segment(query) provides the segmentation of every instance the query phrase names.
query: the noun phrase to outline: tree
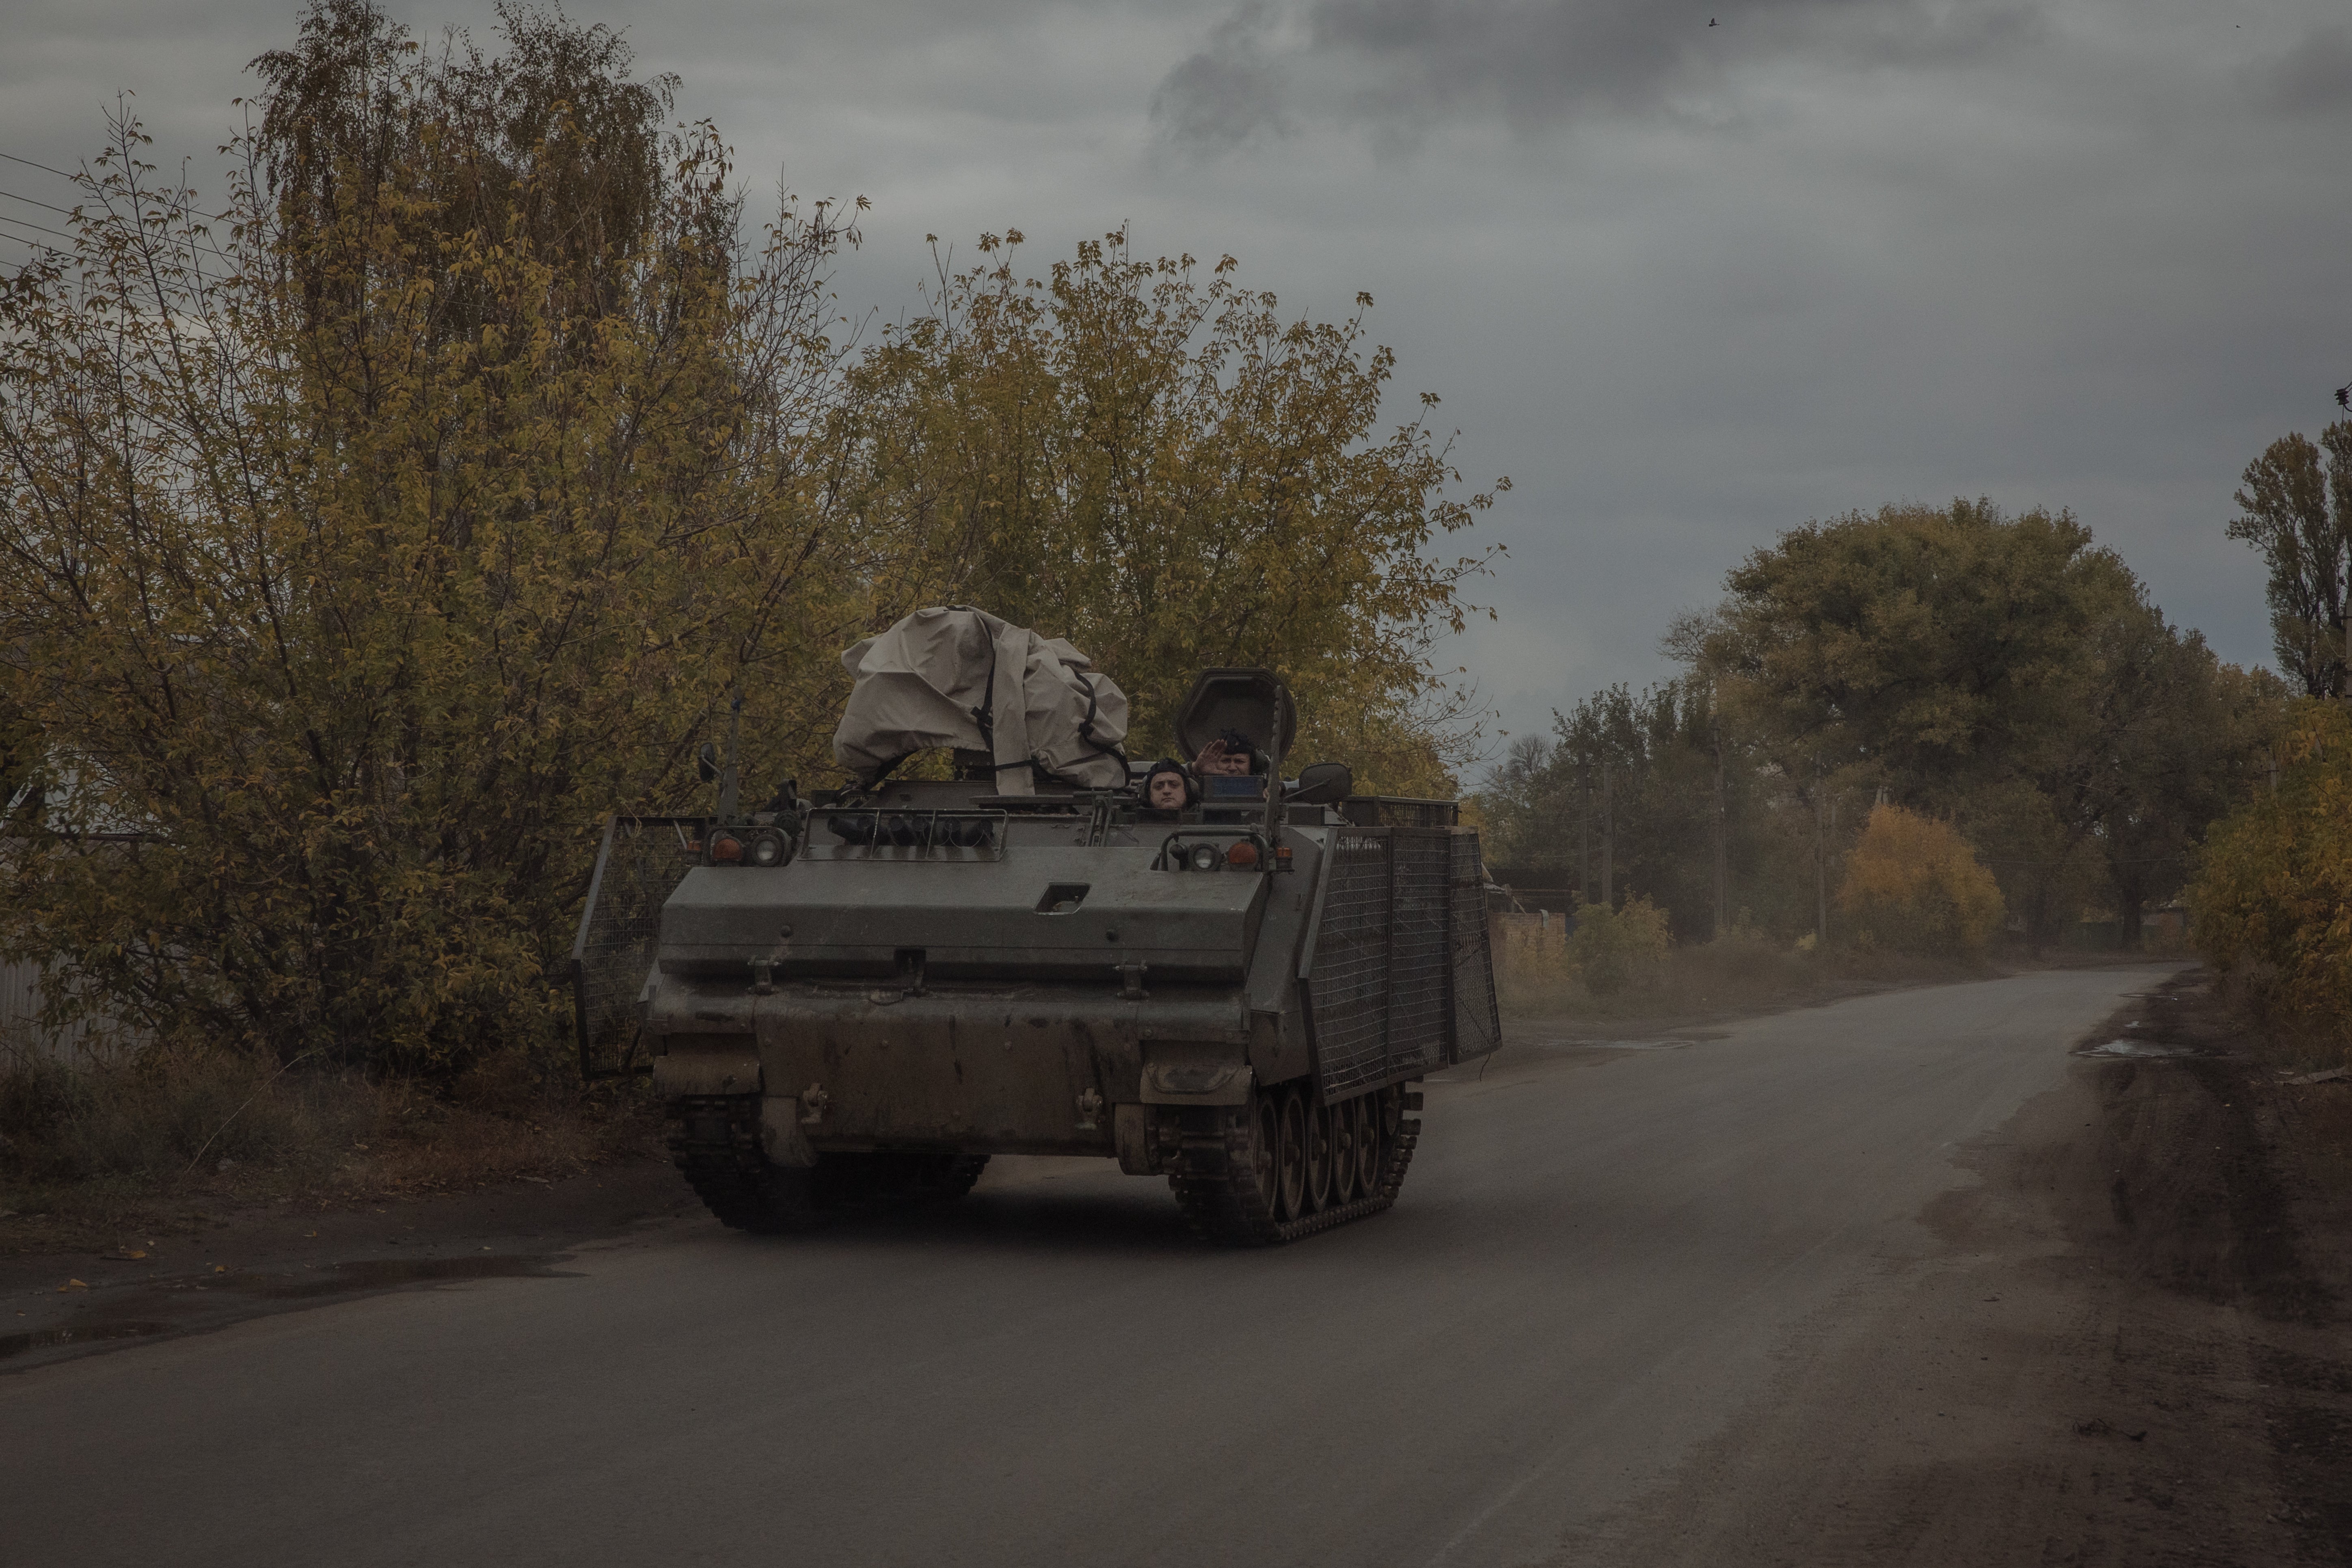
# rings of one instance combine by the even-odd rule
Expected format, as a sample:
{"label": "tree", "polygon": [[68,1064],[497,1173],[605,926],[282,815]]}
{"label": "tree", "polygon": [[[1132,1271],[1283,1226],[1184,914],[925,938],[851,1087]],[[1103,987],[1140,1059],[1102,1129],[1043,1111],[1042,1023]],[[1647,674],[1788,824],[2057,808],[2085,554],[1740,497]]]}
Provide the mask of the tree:
{"label": "tree", "polygon": [[922,542],[922,595],[967,601],[1069,637],[1118,681],[1134,704],[1133,733],[1151,744],[1201,667],[1266,664],[1285,673],[1301,707],[1300,756],[1349,762],[1362,788],[1436,795],[1476,747],[1469,714],[1432,666],[1433,640],[1465,625],[1464,584],[1485,558],[1433,559],[1431,542],[1467,528],[1494,494],[1448,495],[1461,479],[1426,416],[1381,437],[1375,427],[1395,356],[1364,339],[1369,296],[1340,323],[1284,319],[1273,295],[1240,287],[1230,256],[1202,276],[1192,257],[1139,258],[1121,231],[1084,244],[1040,279],[1021,275],[1018,232],[982,237],[980,262],[960,272],[942,265],[924,314],[889,329],[855,370],[845,417],[864,526]]}
{"label": "tree", "polygon": [[[38,732],[61,788],[46,827],[1,855],[0,943],[19,953],[70,954],[89,999],[131,1024],[298,1058],[447,1067],[499,1040],[546,1041],[562,1006],[553,981],[599,815],[616,805],[670,802],[691,787],[690,747],[731,690],[785,711],[869,608],[842,551],[819,400],[834,364],[822,267],[845,231],[826,213],[780,216],[756,254],[738,247],[724,149],[709,127],[666,135],[667,89],[627,79],[628,52],[606,30],[506,11],[507,53],[487,60],[459,43],[428,58],[369,5],[319,0],[294,50],[257,61],[267,89],[224,216],[206,218],[191,191],[157,180],[136,123],[122,121],[85,184],[76,254],[19,273],[0,308],[0,693]],[[93,841],[89,827],[135,828],[132,843]]]}
{"label": "tree", "polygon": [[2215,966],[2260,1001],[2291,1019],[2341,1034],[2346,1017],[2352,1016],[2352,721],[2337,704],[2305,700],[2295,706],[2279,748],[2282,765],[2275,790],[2255,791],[2211,833],[2189,899],[2200,946]]}
{"label": "tree", "polygon": [[1790,764],[1816,758],[1832,773],[1856,765],[1940,802],[2007,773],[2024,742],[2063,724],[2066,674],[2109,589],[2128,573],[2070,514],[2031,511],[2011,519],[1985,501],[1954,501],[1948,508],[1892,507],[1795,528],[1727,575],[1728,596],[1703,640],[1702,657],[1751,726],[1776,742]]}
{"label": "tree", "polygon": [[1863,833],[1846,858],[1837,901],[1861,944],[1912,952],[1980,952],[2001,926],[2004,910],[1998,884],[1967,841],[1949,824],[1890,804],[1874,805]]}
{"label": "tree", "polygon": [[2234,495],[2242,514],[2228,525],[2229,536],[2254,544],[2269,567],[2267,594],[2279,666],[2309,696],[2352,693],[2347,620],[2347,552],[2352,552],[2352,421],[2328,426],[2316,447],[2298,432],[2280,438],[2243,470],[2243,488]]}
{"label": "tree", "polygon": [[2181,858],[2242,770],[2259,716],[2229,704],[2262,705],[2258,689],[2228,681],[2200,639],[2170,627],[2129,570],[2069,515],[2031,511],[2011,519],[1986,502],[1956,501],[1948,509],[1889,508],[1797,529],[1729,574],[1729,597],[1712,616],[1679,627],[1672,642],[1723,687],[1726,713],[1797,793],[1816,774],[1832,789],[1870,788],[1915,811],[1950,817],[1981,847],[2032,944],[2052,942],[2105,884],[2136,933],[2141,900],[2177,883]]}
{"label": "tree", "polygon": [[2095,825],[2095,840],[2120,928],[2120,947],[2138,948],[2144,910],[2172,900],[2186,885],[2206,828],[2244,796],[2287,710],[2287,690],[2270,672],[2221,664],[2197,632],[2178,633],[2151,610],[2132,637],[2109,652],[2113,662],[2094,691],[2095,723],[2085,727],[2077,744],[2085,805]]}
{"label": "tree", "polygon": [[1635,694],[1622,683],[1593,694],[1554,719],[1553,768],[1561,780],[1559,793],[1579,801],[1591,818],[1591,863],[1582,868],[1588,902],[1600,902],[1604,880],[1612,896],[1647,897],[1665,911],[1676,934],[1688,941],[1714,934],[1711,864],[1702,851],[1712,840],[1714,812],[1711,692],[1702,682],[1673,681]]}
{"label": "tree", "polygon": [[4,817],[21,792],[35,780],[41,748],[38,736],[19,705],[0,694],[0,819]]}
{"label": "tree", "polygon": [[1574,868],[1579,857],[1577,801],[1566,793],[1571,783],[1554,763],[1554,745],[1542,735],[1520,735],[1512,740],[1503,757],[1490,768],[1475,795],[1481,817],[1483,851],[1489,867]]}

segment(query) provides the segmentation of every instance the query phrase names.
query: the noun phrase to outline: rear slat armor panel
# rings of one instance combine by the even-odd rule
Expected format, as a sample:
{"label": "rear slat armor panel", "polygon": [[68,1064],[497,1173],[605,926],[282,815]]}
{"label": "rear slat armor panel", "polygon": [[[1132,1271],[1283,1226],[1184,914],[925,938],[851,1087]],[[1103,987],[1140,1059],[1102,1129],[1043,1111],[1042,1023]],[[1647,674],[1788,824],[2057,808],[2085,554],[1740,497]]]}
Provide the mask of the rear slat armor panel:
{"label": "rear slat armor panel", "polygon": [[1323,914],[1308,983],[1308,997],[1319,1075],[1328,1099],[1381,1080],[1385,1065],[1387,936],[1390,899],[1390,839],[1386,830],[1352,829],[1335,836]]}
{"label": "rear slat armor panel", "polygon": [[1325,1100],[1340,1100],[1362,1089],[1417,1078],[1445,1063],[1479,1058],[1497,1047],[1500,1036],[1488,950],[1482,867],[1475,831],[1433,826],[1352,827],[1334,836],[1324,907],[1306,988],[1319,1089]]}
{"label": "rear slat armor panel", "polygon": [[636,1001],[657,952],[661,909],[695,863],[681,829],[687,819],[619,817],[609,824],[572,958],[577,1037],[583,1078],[607,1077],[627,1070],[638,1057]]}
{"label": "rear slat armor panel", "polygon": [[1448,899],[1452,856],[1450,830],[1440,828],[1401,828],[1392,830],[1392,882],[1391,952],[1389,973],[1390,1020],[1385,1077],[1417,1076],[1444,1062],[1451,1009],[1451,965],[1448,949]]}
{"label": "rear slat armor panel", "polygon": [[1452,965],[1452,1026],[1447,1060],[1458,1062],[1481,1057],[1497,1048],[1501,1042],[1497,1005],[1492,973],[1486,899],[1479,842],[1475,831],[1454,834],[1447,909]]}

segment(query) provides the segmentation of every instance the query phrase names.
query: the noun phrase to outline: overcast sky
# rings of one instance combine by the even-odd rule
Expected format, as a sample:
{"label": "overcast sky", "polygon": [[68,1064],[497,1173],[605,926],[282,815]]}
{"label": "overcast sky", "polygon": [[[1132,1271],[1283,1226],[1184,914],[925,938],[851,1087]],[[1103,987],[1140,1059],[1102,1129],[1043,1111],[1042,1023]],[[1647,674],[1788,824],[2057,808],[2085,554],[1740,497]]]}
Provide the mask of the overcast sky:
{"label": "overcast sky", "polygon": [[[1481,531],[1510,554],[1475,595],[1501,616],[1451,647],[1519,733],[1601,684],[1668,674],[1655,643],[1671,614],[1713,602],[1726,570],[1790,525],[1891,501],[1983,495],[2010,509],[2069,507],[2139,572],[2168,613],[2238,662],[2269,661],[2259,561],[2222,535],[2240,469],[2275,436],[2324,426],[2352,366],[2352,11],[2339,0],[1257,0],[1133,5],[982,0],[655,5],[575,0],[570,14],[625,28],[644,68],[679,75],[682,113],[718,120],[754,190],[872,198],[864,247],[840,272],[845,304],[899,314],[929,264],[922,239],[1019,227],[1043,259],[1125,221],[1145,252],[1231,253],[1288,309],[1336,317],[1369,289],[1375,338],[1400,351],[1398,416],[1420,390],[1440,394],[1465,479],[1516,481]],[[104,108],[128,89],[163,150],[207,153],[231,127],[247,59],[291,39],[299,7],[289,0],[14,0],[0,68],[0,152],[67,168],[100,142]],[[4,163],[0,216],[54,225],[55,178]],[[421,37],[455,24],[492,34],[488,4],[390,4]]]}

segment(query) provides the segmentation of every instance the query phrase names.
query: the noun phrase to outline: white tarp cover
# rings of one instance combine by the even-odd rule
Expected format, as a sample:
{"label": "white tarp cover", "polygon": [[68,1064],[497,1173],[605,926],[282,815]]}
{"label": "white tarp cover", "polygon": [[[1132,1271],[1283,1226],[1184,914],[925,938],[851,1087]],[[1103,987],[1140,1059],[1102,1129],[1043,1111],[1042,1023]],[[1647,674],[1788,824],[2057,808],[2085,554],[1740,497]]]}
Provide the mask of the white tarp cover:
{"label": "white tarp cover", "polygon": [[1072,646],[965,605],[920,609],[844,652],[841,660],[855,679],[834,743],[836,759],[861,782],[869,782],[897,759],[929,747],[992,752],[1000,794],[1034,794],[1031,763],[1055,777],[1082,787],[1109,788],[1126,785],[1129,767],[1120,748],[1128,731],[1129,706],[1123,691]]}

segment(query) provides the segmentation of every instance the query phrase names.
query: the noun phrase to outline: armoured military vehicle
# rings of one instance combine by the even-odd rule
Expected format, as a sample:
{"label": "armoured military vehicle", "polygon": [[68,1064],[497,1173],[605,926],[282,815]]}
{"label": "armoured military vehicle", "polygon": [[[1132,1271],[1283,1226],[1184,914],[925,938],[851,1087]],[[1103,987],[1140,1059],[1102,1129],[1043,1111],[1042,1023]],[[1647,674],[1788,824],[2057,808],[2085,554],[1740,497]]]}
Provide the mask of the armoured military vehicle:
{"label": "armoured military vehicle", "polygon": [[[717,1217],[749,1231],[794,1230],[840,1207],[967,1193],[993,1153],[1101,1155],[1135,1175],[1163,1174],[1196,1231],[1222,1245],[1280,1244],[1382,1210],[1394,1201],[1420,1133],[1418,1079],[1498,1045],[1478,843],[1449,802],[1355,796],[1344,767],[1282,771],[1297,724],[1288,692],[1269,670],[1203,670],[1175,720],[1182,756],[1233,731],[1255,742],[1265,772],[1204,780],[1205,798],[1178,814],[1150,809],[1121,752],[1125,700],[1074,650],[971,610],[925,611],[844,656],[858,683],[835,748],[856,781],[846,788],[646,836],[683,847],[634,1012],[656,1089],[674,1120],[674,1159]],[[896,764],[927,743],[954,752],[955,780],[893,780]],[[593,893],[583,951],[600,912]]]}

